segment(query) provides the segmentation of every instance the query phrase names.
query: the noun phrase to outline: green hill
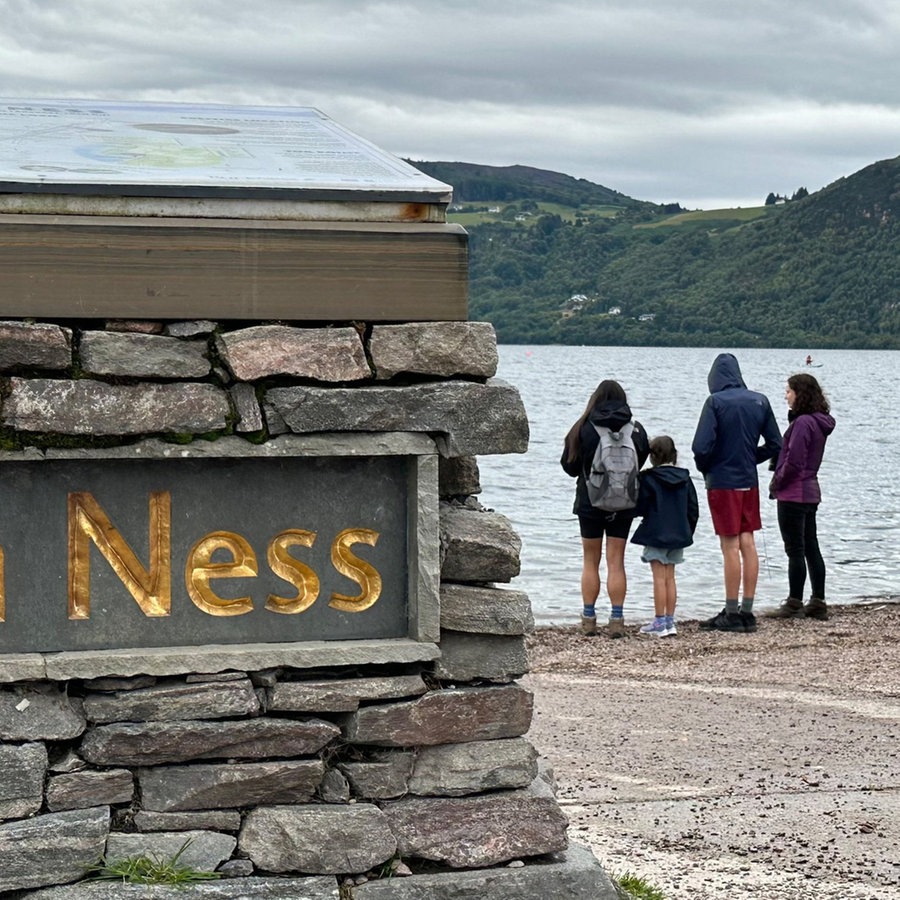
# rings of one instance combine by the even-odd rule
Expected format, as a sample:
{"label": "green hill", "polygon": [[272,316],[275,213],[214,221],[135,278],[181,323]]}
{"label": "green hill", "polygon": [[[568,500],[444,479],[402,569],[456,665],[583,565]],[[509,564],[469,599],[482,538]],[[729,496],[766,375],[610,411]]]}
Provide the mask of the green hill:
{"label": "green hill", "polygon": [[640,203],[618,192],[582,179],[559,173],[520,165],[497,167],[467,163],[416,161],[409,160],[411,164],[428,175],[453,186],[455,204],[490,203],[525,200],[540,201],[565,205],[570,207],[611,205],[616,206],[636,206]]}
{"label": "green hill", "polygon": [[[454,204],[470,233],[470,317],[493,322],[502,343],[548,343],[645,345],[900,348],[900,158],[878,162],[811,195],[785,204],[746,209],[694,212],[642,202],[581,179],[525,167],[498,168],[456,163],[413,163],[419,168],[455,187]],[[472,212],[481,203],[495,212]]]}

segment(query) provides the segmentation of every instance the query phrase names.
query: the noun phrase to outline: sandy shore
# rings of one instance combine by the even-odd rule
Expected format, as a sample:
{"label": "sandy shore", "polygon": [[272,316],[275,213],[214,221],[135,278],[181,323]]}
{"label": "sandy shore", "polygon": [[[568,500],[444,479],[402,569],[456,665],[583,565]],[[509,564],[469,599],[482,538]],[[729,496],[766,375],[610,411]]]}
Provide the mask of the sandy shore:
{"label": "sandy shore", "polygon": [[662,639],[630,634],[622,640],[581,636],[576,627],[539,628],[528,641],[532,670],[523,682],[535,692],[535,718],[529,736],[555,773],[572,840],[589,845],[611,875],[631,871],[646,877],[663,890],[667,900],[705,900],[748,897],[775,900],[896,900],[900,897],[900,603],[878,602],[859,606],[835,607],[829,621],[761,619],[756,634],[701,633],[696,622],[679,622],[679,635]]}

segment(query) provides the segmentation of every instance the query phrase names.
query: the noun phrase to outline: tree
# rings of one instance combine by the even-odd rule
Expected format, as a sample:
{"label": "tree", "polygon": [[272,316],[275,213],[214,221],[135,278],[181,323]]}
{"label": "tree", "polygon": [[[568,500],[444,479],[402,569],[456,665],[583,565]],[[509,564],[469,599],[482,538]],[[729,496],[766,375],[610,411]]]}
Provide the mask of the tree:
{"label": "tree", "polygon": [[767,196],[765,200],[765,205],[767,206],[771,205],[775,205],[777,198],[776,194],[774,192],[770,192]]}
{"label": "tree", "polygon": [[548,236],[563,226],[563,222],[560,216],[556,214],[540,216],[535,226],[535,230],[542,235]]}
{"label": "tree", "polygon": [[804,198],[808,196],[809,194],[808,190],[804,187],[799,187],[794,193],[791,198],[791,200],[799,200]]}

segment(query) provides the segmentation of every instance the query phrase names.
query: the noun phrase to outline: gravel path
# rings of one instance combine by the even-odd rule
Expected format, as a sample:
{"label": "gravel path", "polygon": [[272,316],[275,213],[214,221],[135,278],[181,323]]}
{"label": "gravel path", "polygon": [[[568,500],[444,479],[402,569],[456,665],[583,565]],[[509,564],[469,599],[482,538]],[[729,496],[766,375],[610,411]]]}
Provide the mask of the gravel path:
{"label": "gravel path", "polygon": [[878,603],[834,608],[830,621],[761,619],[755,635],[699,632],[696,622],[680,623],[677,637],[660,639],[631,634],[620,640],[581,636],[575,627],[539,628],[528,641],[532,670],[523,682],[535,692],[535,717],[529,736],[555,773],[572,840],[589,845],[610,874],[636,872],[660,887],[668,900],[707,900],[745,897],[784,900],[900,900],[900,603]]}

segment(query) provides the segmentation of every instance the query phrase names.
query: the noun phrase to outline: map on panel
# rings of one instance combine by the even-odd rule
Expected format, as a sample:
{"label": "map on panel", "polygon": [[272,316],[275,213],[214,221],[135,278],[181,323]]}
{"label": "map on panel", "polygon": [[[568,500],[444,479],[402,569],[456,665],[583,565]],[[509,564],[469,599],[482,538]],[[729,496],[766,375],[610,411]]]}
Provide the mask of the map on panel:
{"label": "map on panel", "polygon": [[177,193],[183,196],[212,196],[223,190],[297,192],[333,191],[376,192],[418,199],[434,199],[450,192],[450,188],[344,128],[315,108],[232,106],[161,103],[0,99],[0,191],[90,193],[92,187],[121,188],[123,193]]}

